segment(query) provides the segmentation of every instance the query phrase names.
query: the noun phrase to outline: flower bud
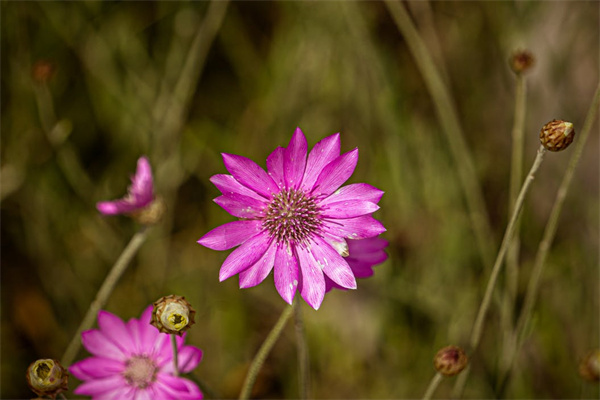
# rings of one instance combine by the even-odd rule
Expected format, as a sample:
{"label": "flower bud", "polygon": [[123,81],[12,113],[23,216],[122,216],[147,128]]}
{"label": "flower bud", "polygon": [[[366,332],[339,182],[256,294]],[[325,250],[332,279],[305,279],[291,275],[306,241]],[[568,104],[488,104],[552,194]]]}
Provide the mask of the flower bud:
{"label": "flower bud", "polygon": [[68,377],[69,375],[66,369],[62,367],[58,361],[51,359],[41,359],[34,362],[28,367],[26,376],[30,389],[39,396],[48,396],[54,399],[60,393],[68,390]]}
{"label": "flower bud", "polygon": [[462,349],[456,346],[447,346],[438,351],[434,359],[434,368],[440,373],[445,376],[454,376],[461,372],[468,364],[468,357]]}
{"label": "flower bud", "polygon": [[553,120],[543,126],[540,135],[540,142],[547,150],[555,152],[563,150],[571,144],[574,138],[575,133],[574,128],[572,123],[559,120]]}
{"label": "flower bud", "polygon": [[531,68],[534,64],[535,60],[531,52],[524,50],[517,50],[511,57],[509,61],[510,67],[516,74],[520,74],[525,72]]}
{"label": "flower bud", "polygon": [[599,349],[589,352],[581,362],[579,366],[579,372],[582,377],[587,380],[592,382],[596,382],[600,381],[600,351]]}
{"label": "flower bud", "polygon": [[152,202],[145,207],[131,213],[130,216],[137,222],[143,225],[153,225],[159,222],[164,214],[166,210],[166,205],[164,201],[161,197],[157,196]]}
{"label": "flower bud", "polygon": [[176,334],[180,336],[195,323],[194,318],[196,312],[192,308],[190,303],[186,301],[183,296],[169,295],[159,299],[153,303],[153,308],[151,324],[164,333]]}

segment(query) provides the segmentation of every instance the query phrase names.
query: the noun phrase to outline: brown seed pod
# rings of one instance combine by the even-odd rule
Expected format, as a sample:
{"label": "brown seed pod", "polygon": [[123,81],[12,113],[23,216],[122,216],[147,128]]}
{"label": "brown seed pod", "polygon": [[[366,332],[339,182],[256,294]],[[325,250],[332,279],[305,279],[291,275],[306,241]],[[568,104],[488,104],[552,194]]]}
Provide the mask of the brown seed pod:
{"label": "brown seed pod", "polygon": [[434,358],[434,368],[444,376],[454,376],[461,372],[468,364],[468,358],[463,349],[456,346],[448,346],[439,350]]}
{"label": "brown seed pod", "polygon": [[540,142],[547,150],[555,152],[564,150],[572,143],[575,135],[575,131],[572,123],[561,120],[552,120],[542,127],[540,134]]}

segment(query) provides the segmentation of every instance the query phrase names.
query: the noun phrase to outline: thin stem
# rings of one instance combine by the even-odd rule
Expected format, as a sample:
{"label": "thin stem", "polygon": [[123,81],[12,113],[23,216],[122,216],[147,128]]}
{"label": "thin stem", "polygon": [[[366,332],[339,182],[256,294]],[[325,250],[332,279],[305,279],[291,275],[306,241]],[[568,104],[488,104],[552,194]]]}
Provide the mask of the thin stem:
{"label": "thin stem", "polygon": [[295,310],[295,327],[297,343],[298,362],[299,392],[300,399],[306,399],[310,398],[310,385],[309,362],[308,346],[307,346],[302,315],[301,305],[301,301],[295,301],[293,306]]}
{"label": "thin stem", "polygon": [[[497,279],[507,251],[514,233],[516,222],[522,209],[527,192],[533,181],[536,173],[543,160],[544,155],[546,151],[544,147],[540,146],[533,164],[527,177],[524,182],[516,202],[514,210],[508,224],[493,268],[488,283],[486,290],[475,321],[470,340],[470,353],[472,354],[477,350],[481,337],[485,320]],[[470,369],[466,369],[458,378],[454,387],[453,398],[461,397],[464,385],[469,374]]]}
{"label": "thin stem", "polygon": [[411,20],[403,4],[399,1],[384,0],[398,28],[401,32],[411,52],[420,71],[435,106],[437,115],[449,144],[464,194],[476,241],[483,263],[487,267],[492,265],[493,255],[493,237],[488,215],[482,195],[482,190],[479,184],[470,152],[458,118],[458,114],[448,88],[444,83],[428,49]]}
{"label": "thin stem", "polygon": [[286,323],[290,318],[294,310],[293,305],[285,308],[277,322],[259,349],[251,364],[240,393],[239,399],[248,399],[258,374],[266,358],[272,349],[275,343],[281,334]]}
{"label": "thin stem", "polygon": [[174,376],[179,376],[178,357],[178,352],[176,336],[175,334],[170,334],[171,338],[172,346],[173,358],[174,370],[173,372]]}
{"label": "thin stem", "polygon": [[427,400],[431,399],[432,396],[437,388],[439,384],[443,379],[443,375],[441,373],[437,372],[432,379],[423,397],[423,400]]}
{"label": "thin stem", "polygon": [[71,364],[80,348],[81,344],[81,340],[80,336],[82,332],[91,328],[98,312],[106,303],[117,283],[132,259],[146,239],[148,230],[143,226],[132,238],[113,266],[99,290],[94,301],[91,304],[85,316],[68,346],[61,360],[61,364],[67,366]]}
{"label": "thin stem", "polygon": [[59,393],[59,397],[64,400],[67,400],[66,396],[62,393]]}

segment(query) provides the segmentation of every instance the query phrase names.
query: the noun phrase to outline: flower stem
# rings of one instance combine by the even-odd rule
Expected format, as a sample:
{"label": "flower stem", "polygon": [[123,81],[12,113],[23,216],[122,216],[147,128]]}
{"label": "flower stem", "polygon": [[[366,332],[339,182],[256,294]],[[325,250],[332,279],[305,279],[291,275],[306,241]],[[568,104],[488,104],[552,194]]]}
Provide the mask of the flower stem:
{"label": "flower stem", "polygon": [[285,308],[277,322],[259,349],[251,364],[238,399],[248,399],[258,374],[266,358],[272,349],[275,343],[281,334],[286,323],[290,318],[293,313],[294,307],[290,306]]}
{"label": "flower stem", "polygon": [[306,339],[304,331],[304,326],[302,317],[301,302],[299,301],[295,301],[293,306],[295,310],[295,326],[297,345],[299,372],[299,399],[306,399],[310,398],[310,384],[309,361],[308,347],[306,343]]}
{"label": "flower stem", "polygon": [[95,299],[91,304],[85,316],[68,346],[60,362],[66,366],[70,365],[73,361],[81,345],[81,339],[80,337],[82,332],[91,328],[98,312],[106,303],[118,281],[134,256],[144,242],[147,236],[147,230],[144,225],[132,238],[115,263],[104,281],[97,294]]}
{"label": "flower stem", "polygon": [[174,376],[179,376],[178,357],[178,352],[176,336],[175,334],[170,334],[171,338],[173,355],[174,373],[173,371]]}
{"label": "flower stem", "polygon": [[423,400],[428,400],[430,399],[437,388],[439,384],[442,380],[443,379],[443,375],[441,373],[437,372],[432,379],[423,397]]}
{"label": "flower stem", "polygon": [[[535,177],[535,174],[542,162],[546,149],[542,146],[540,146],[533,164],[524,182],[518,197],[511,217],[508,224],[493,268],[488,283],[486,290],[475,321],[470,340],[470,349],[469,353],[473,354],[477,350],[481,337],[485,320],[492,296],[506,253],[515,230],[516,222],[522,209],[526,195]],[[460,398],[465,384],[469,374],[470,368],[468,368],[458,377],[453,390],[453,398]]]}

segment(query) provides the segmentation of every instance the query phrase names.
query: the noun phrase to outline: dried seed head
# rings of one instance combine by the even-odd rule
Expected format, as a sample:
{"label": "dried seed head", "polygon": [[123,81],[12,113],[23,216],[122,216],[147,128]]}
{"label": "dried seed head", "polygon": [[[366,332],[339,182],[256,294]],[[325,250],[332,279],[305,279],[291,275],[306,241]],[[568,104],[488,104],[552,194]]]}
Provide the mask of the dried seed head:
{"label": "dried seed head", "polygon": [[454,376],[461,372],[468,364],[468,357],[462,349],[456,346],[447,346],[438,351],[434,359],[434,368],[444,376]]}
{"label": "dried seed head", "polygon": [[151,324],[157,328],[160,332],[172,334],[176,334],[180,336],[195,323],[194,317],[196,312],[192,308],[190,303],[186,301],[183,296],[169,295],[159,299],[153,303],[154,308],[153,310]]}
{"label": "dried seed head", "polygon": [[60,365],[58,361],[51,359],[40,359],[31,364],[28,368],[26,376],[28,384],[31,390],[39,396],[47,396],[54,399],[60,393],[68,390],[68,377],[69,375],[66,369]]}
{"label": "dried seed head", "polygon": [[583,358],[579,366],[579,372],[582,377],[587,380],[592,382],[596,382],[600,381],[600,350],[597,349],[590,352]]}
{"label": "dried seed head", "polygon": [[531,52],[524,50],[517,50],[511,57],[509,61],[510,67],[516,74],[520,74],[525,72],[531,68],[534,64],[535,60]]}
{"label": "dried seed head", "polygon": [[166,205],[162,197],[156,196],[152,202],[145,207],[141,209],[130,214],[131,218],[132,218],[137,222],[143,225],[153,225],[159,222],[162,218],[166,210]]}
{"label": "dried seed head", "polygon": [[561,120],[552,120],[541,128],[540,138],[540,142],[547,150],[555,152],[565,150],[573,141],[575,134],[574,128],[572,123]]}

